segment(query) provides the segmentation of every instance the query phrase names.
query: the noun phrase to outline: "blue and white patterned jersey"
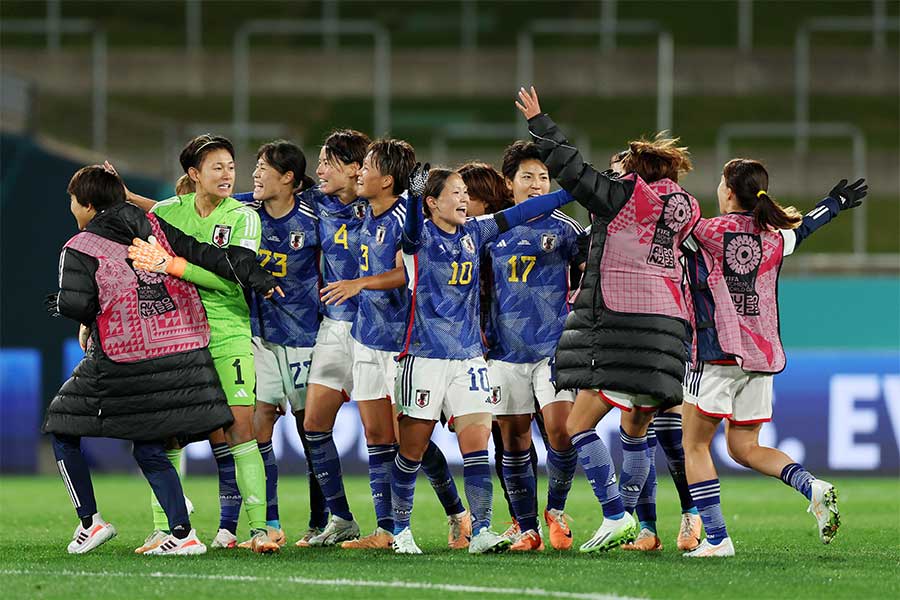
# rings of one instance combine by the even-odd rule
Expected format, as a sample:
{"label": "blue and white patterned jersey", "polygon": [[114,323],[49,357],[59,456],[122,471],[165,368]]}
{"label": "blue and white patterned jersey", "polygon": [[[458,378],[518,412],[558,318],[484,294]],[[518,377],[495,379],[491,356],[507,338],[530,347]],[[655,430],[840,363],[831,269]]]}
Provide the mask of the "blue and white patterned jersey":
{"label": "blue and white patterned jersey", "polygon": [[295,195],[295,209],[279,219],[271,217],[259,203],[253,201],[252,192],[234,196],[240,201],[257,205],[262,228],[260,246],[258,256],[261,266],[273,274],[285,294],[284,298],[277,295],[270,302],[253,293],[250,308],[252,334],[272,343],[295,347],[310,347],[314,345],[319,326],[319,288],[320,284],[318,222],[312,207]]}
{"label": "blue and white patterned jersey", "polygon": [[[343,204],[337,196],[326,195],[316,188],[302,192],[302,197],[314,207],[319,220],[319,236],[322,258],[323,285],[358,277],[359,231],[365,216],[365,210],[368,204],[365,199],[359,199],[347,205]],[[353,322],[357,309],[357,298],[351,298],[339,305],[321,305],[321,310],[325,316],[334,320]]]}
{"label": "blue and white patterned jersey", "polygon": [[[383,351],[398,352],[402,349],[404,332],[408,321],[409,307],[409,293],[405,287],[388,290],[362,290],[358,296],[357,311],[351,332],[352,337],[367,347]],[[359,277],[377,275],[390,271],[396,267],[396,255],[399,250],[406,210],[402,197],[398,198],[393,205],[380,215],[374,216],[371,205],[366,208],[366,214],[359,232]]]}
{"label": "blue and white patterned jersey", "polygon": [[492,268],[491,312],[487,324],[486,336],[490,342],[488,358],[515,363],[533,363],[554,355],[568,313],[569,273],[570,264],[579,255],[578,240],[585,232],[580,224],[557,209],[552,213],[506,231],[485,246],[485,256]]}
{"label": "blue and white patterned jersey", "polygon": [[421,233],[421,246],[415,254],[404,254],[403,258],[412,295],[412,306],[406,332],[403,353],[420,357],[444,359],[467,359],[481,356],[484,352],[480,328],[480,304],[479,293],[480,253],[484,244],[496,237],[501,229],[492,215],[468,220],[452,234],[446,233],[429,221],[425,221]]}

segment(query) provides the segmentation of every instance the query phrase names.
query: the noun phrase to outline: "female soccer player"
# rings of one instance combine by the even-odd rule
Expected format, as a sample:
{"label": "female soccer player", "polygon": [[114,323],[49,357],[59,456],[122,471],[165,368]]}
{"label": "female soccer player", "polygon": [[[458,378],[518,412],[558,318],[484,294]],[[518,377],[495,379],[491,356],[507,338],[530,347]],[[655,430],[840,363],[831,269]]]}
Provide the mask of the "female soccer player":
{"label": "female soccer player", "polygon": [[[503,440],[503,478],[513,505],[515,521],[521,532],[510,547],[514,552],[543,550],[536,514],[536,479],[531,467],[531,422],[537,403],[547,431],[549,484],[548,501],[544,516],[550,530],[551,545],[558,550],[570,549],[573,537],[563,512],[577,463],[577,456],[566,429],[566,422],[575,398],[570,390],[555,391],[552,380],[552,360],[568,311],[569,273],[571,263],[582,263],[578,240],[585,232],[578,223],[559,210],[504,232],[487,244],[485,250],[492,268],[491,309],[488,325],[490,345],[487,356],[493,395]],[[535,143],[519,141],[508,147],[503,156],[503,176],[516,204],[549,192],[550,178]]]}
{"label": "female soccer player", "polygon": [[[631,142],[624,166],[627,175],[618,178],[613,172],[601,173],[585,162],[550,118],[541,111],[535,88],[520,90],[517,106],[526,118],[549,171],[593,215],[590,250],[583,282],[556,351],[557,389],[580,389],[567,426],[581,463],[603,508],[604,521],[593,537],[581,546],[581,552],[604,551],[635,540],[637,524],[625,508],[615,483],[615,473],[608,450],[594,429],[614,405],[628,409],[622,431],[635,445],[646,444],[646,433],[654,412],[680,403],[689,337],[689,316],[681,286],[683,277],[680,246],[699,217],[699,204],[677,182],[679,175],[691,169],[687,151],[673,139]],[[640,491],[648,474],[646,450],[634,453],[635,462],[643,462],[644,466],[622,474],[622,485]]]}
{"label": "female soccer player", "polygon": [[690,491],[702,518],[707,538],[685,557],[733,557],[735,549],[727,532],[720,504],[720,485],[709,448],[720,421],[727,418],[726,436],[730,457],[744,466],[781,480],[809,499],[809,511],[815,516],[821,541],[828,545],[840,526],[836,489],[828,482],[814,478],[806,469],[780,450],[759,445],[759,433],[762,423],[772,420],[773,375],[782,371],[787,363],[780,339],[777,282],[782,261],[808,236],[843,211],[859,206],[868,192],[863,178],[848,186],[844,179],[808,215],[801,217],[793,207],[783,208],[769,194],[769,176],[764,166],[756,160],[734,159],[725,164],[717,192],[720,216],[699,221],[692,235],[697,251],[688,255],[688,268],[695,314],[697,361],[685,381],[684,441]]}
{"label": "female soccer player", "polygon": [[398,400],[400,445],[392,472],[392,493],[395,525],[394,548],[397,553],[421,554],[413,538],[410,523],[416,474],[436,421],[443,413],[454,416],[455,428],[464,463],[465,490],[471,512],[473,536],[469,546],[469,553],[501,552],[509,548],[510,541],[490,531],[492,486],[486,446],[490,433],[492,397],[480,333],[478,279],[481,247],[496,236],[530,219],[551,212],[572,198],[563,192],[542,196],[487,217],[467,219],[467,191],[460,175],[445,169],[435,170],[424,177],[427,167],[411,177],[402,244],[412,303],[395,391]]}

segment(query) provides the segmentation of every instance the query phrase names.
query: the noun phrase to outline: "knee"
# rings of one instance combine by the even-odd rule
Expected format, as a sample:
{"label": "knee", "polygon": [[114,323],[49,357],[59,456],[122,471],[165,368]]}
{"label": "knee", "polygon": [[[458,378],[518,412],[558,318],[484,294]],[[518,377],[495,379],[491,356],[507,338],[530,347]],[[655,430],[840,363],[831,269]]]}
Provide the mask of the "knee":
{"label": "knee", "polygon": [[557,451],[563,451],[568,450],[571,446],[571,434],[567,427],[556,427],[554,428],[547,428],[547,434],[548,440],[552,448]]}
{"label": "knee", "polygon": [[590,427],[581,422],[572,415],[570,415],[566,422],[566,433],[570,439],[577,434],[590,428]]}
{"label": "knee", "polygon": [[393,428],[389,426],[385,427],[381,426],[375,427],[367,427],[365,433],[366,443],[369,445],[382,445],[393,444],[396,442]]}

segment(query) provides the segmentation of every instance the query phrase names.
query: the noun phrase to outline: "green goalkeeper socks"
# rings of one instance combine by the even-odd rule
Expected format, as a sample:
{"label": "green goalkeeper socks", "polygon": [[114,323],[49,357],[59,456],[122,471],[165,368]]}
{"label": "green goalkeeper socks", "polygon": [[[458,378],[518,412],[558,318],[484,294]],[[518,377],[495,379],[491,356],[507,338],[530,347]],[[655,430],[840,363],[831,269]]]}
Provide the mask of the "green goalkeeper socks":
{"label": "green goalkeeper socks", "polygon": [[256,441],[252,440],[230,448],[234,458],[237,483],[243,500],[243,506],[247,515],[251,530],[266,529],[266,479],[264,463]]}
{"label": "green goalkeeper socks", "polygon": [[[163,508],[162,508],[151,488],[151,508],[153,516],[154,529],[163,531],[169,533],[169,528],[168,519]],[[166,454],[181,478],[181,461],[182,449],[174,449],[172,450],[166,450]]]}

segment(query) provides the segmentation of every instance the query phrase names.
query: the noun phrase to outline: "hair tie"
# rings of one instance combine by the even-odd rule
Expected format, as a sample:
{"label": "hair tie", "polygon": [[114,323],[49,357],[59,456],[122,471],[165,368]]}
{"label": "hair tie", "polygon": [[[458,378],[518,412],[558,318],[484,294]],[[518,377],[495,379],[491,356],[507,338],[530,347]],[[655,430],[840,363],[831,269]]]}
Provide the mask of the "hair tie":
{"label": "hair tie", "polygon": [[765,190],[761,190],[756,194],[757,198],[761,197],[763,195],[768,195],[767,191]]}

